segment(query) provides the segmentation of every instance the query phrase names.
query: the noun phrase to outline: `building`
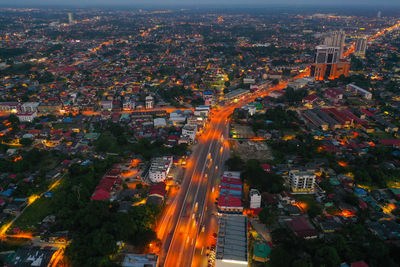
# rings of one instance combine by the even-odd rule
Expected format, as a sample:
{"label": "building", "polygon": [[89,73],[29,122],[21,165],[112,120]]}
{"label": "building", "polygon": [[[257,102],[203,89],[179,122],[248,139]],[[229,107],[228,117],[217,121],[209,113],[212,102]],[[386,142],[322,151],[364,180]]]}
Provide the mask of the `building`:
{"label": "building", "polygon": [[62,108],[62,106],[61,102],[55,101],[50,101],[48,102],[43,102],[38,105],[40,106],[37,106],[37,110],[39,114],[44,114],[42,115],[51,114],[59,114]]}
{"label": "building", "polygon": [[240,172],[225,171],[221,179],[220,192],[217,205],[219,213],[238,214],[243,214],[242,196],[242,182],[240,178]]}
{"label": "building", "polygon": [[122,263],[122,267],[156,267],[158,264],[158,256],[155,254],[126,254],[123,262]]}
{"label": "building", "polygon": [[152,159],[148,175],[151,182],[154,183],[158,183],[165,180],[166,179],[171,167],[172,167],[173,161],[173,157],[171,156],[163,156],[165,157],[160,157],[154,158]]}
{"label": "building", "polygon": [[320,45],[316,47],[316,54],[314,63],[311,68],[311,74],[316,80],[333,79],[339,78],[342,74],[347,77],[349,74],[350,66],[350,62],[346,61],[340,61],[340,48],[338,47],[324,45]]}
{"label": "building", "polygon": [[123,110],[126,111],[130,111],[135,109],[135,106],[136,104],[134,100],[128,99],[129,100],[125,100],[123,103]]}
{"label": "building", "polygon": [[290,171],[289,172],[289,182],[292,192],[297,193],[313,193],[315,189],[315,185],[316,177],[314,170],[307,170],[295,169]]}
{"label": "building", "polygon": [[14,267],[37,266],[41,267],[47,266],[51,266],[55,263],[54,261],[56,254],[60,255],[58,250],[60,248],[52,247],[42,248],[38,246],[27,246],[20,247],[14,254],[11,254],[11,258],[7,258],[5,266]]}
{"label": "building", "polygon": [[25,113],[30,113],[38,111],[37,110],[38,105],[39,107],[39,103],[37,102],[26,102],[22,104],[19,108],[20,112]]}
{"label": "building", "polygon": [[113,107],[113,101],[109,100],[104,100],[100,102],[101,109],[104,111],[111,111]]}
{"label": "building", "polygon": [[338,47],[339,51],[339,58],[342,58],[344,53],[344,49],[345,41],[346,36],[344,31],[336,31],[332,33],[331,32],[330,36],[326,37],[324,41],[324,45],[335,47]]}
{"label": "building", "polygon": [[17,113],[16,115],[20,121],[21,122],[32,122],[37,116],[37,112],[35,111],[33,112],[21,113]]}
{"label": "building", "polygon": [[250,196],[250,209],[256,209],[261,207],[261,193],[256,189],[251,189],[249,194]]}
{"label": "building", "polygon": [[367,45],[367,38],[364,37],[362,38],[357,39],[355,47],[354,55],[358,57],[360,57],[364,58],[365,56]]}
{"label": "building", "polygon": [[68,18],[69,24],[73,24],[74,22],[73,13],[71,12],[68,13]]}
{"label": "building", "polygon": [[315,63],[320,64],[329,64],[338,63],[340,58],[340,51],[339,47],[323,45],[320,45],[316,47],[316,52]]}
{"label": "building", "polygon": [[20,103],[18,102],[1,102],[0,105],[0,111],[5,112],[17,113],[20,106]]}
{"label": "building", "polygon": [[356,94],[360,95],[364,98],[368,100],[371,100],[372,98],[372,93],[368,91],[353,84],[348,84],[346,87],[347,90],[351,91]]}
{"label": "building", "polygon": [[197,127],[196,125],[192,125],[186,124],[182,129],[182,136],[186,136],[190,138],[191,142],[193,142],[195,140],[197,131]]}
{"label": "building", "polygon": [[248,252],[247,229],[247,216],[239,215],[223,215],[219,221],[219,228],[218,232],[217,241],[215,261],[215,267],[221,267],[248,266]]}
{"label": "building", "polygon": [[149,95],[149,96],[146,97],[145,100],[146,109],[153,109],[154,105],[154,99],[153,97]]}
{"label": "building", "polygon": [[286,221],[286,223],[287,227],[293,231],[295,235],[301,238],[308,239],[318,238],[318,233],[305,216],[297,216],[290,219],[292,220]]}

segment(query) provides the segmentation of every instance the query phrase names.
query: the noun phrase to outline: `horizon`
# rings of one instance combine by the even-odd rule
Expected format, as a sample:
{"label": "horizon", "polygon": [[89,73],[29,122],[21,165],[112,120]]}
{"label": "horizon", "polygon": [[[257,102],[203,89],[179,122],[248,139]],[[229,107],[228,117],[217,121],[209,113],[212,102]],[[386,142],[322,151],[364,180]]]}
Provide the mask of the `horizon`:
{"label": "horizon", "polygon": [[194,0],[189,0],[185,1],[181,0],[165,0],[167,1],[156,0],[152,2],[140,0],[136,1],[122,0],[116,0],[111,3],[106,0],[71,0],[67,3],[60,0],[44,0],[39,2],[34,0],[5,0],[0,3],[0,7],[74,7],[78,8],[107,7],[135,7],[140,8],[144,7],[149,8],[208,8],[232,8],[245,7],[249,8],[266,7],[289,7],[293,8],[310,7],[321,7],[332,8],[351,7],[364,8],[380,8],[382,9],[395,7],[400,9],[400,1],[394,0],[383,0],[379,3],[373,0],[338,0],[334,3],[328,1],[321,3],[321,1],[311,0],[304,0],[300,3],[294,0],[280,0],[282,1],[272,0],[267,2],[259,0],[248,0],[244,4],[242,0],[221,0],[213,1],[207,0],[199,3]]}

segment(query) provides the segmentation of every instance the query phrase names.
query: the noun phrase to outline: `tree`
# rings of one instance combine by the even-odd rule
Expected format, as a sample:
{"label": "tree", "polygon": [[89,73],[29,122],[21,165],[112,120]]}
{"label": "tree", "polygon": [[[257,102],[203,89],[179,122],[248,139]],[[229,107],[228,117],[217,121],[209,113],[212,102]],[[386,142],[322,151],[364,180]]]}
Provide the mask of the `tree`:
{"label": "tree", "polygon": [[289,267],[292,259],[293,255],[289,254],[287,250],[285,250],[282,246],[278,246],[278,247],[273,248],[270,255],[270,266],[273,267]]}
{"label": "tree", "polygon": [[340,259],[335,248],[330,246],[324,246],[316,250],[314,257],[314,264],[317,266],[336,267],[340,265]]}
{"label": "tree", "polygon": [[21,140],[19,141],[21,145],[26,146],[30,146],[33,142],[33,140],[29,138],[21,138],[23,139],[19,139]]}
{"label": "tree", "polygon": [[228,168],[229,170],[234,171],[242,171],[244,169],[244,165],[245,165],[243,160],[236,154],[235,154],[225,162],[225,164]]}
{"label": "tree", "polygon": [[258,216],[259,216],[260,221],[264,224],[270,227],[271,226],[272,226],[276,223],[277,219],[278,212],[277,211],[274,207],[270,206],[265,206],[260,212]]}

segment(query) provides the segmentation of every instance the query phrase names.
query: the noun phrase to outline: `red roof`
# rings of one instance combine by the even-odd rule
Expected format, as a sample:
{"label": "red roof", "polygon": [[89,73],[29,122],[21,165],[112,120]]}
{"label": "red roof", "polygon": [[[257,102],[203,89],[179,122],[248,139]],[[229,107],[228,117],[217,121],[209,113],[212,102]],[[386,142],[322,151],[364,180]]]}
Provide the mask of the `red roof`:
{"label": "red roof", "polygon": [[315,229],[311,227],[310,223],[308,221],[305,217],[301,216],[299,217],[297,217],[291,220],[286,222],[287,226],[293,230],[297,236],[302,237],[308,237],[317,235],[317,233]]}
{"label": "red roof", "polygon": [[366,261],[360,261],[352,263],[351,262],[351,267],[368,267],[370,266],[366,263],[364,262]]}
{"label": "red roof", "polygon": [[310,94],[312,95],[309,95],[303,98],[302,101],[307,102],[313,102],[317,100],[318,98],[318,96],[314,94]]}
{"label": "red roof", "polygon": [[268,164],[263,164],[261,165],[264,171],[266,172],[270,172],[271,170],[271,166]]}
{"label": "red roof", "polygon": [[380,140],[381,144],[385,145],[386,146],[399,146],[400,144],[400,139],[382,139],[384,140]]}
{"label": "red roof", "polygon": [[159,182],[159,183],[151,185],[149,191],[149,195],[157,194],[158,195],[165,196],[166,192],[166,184],[163,182]]}
{"label": "red roof", "polygon": [[231,178],[227,177],[224,176],[221,181],[221,185],[222,183],[229,184],[241,185],[242,183],[240,179]]}
{"label": "red roof", "polygon": [[219,195],[218,202],[218,206],[221,207],[242,207],[242,205],[241,198],[237,197],[229,196]]}
{"label": "red roof", "polygon": [[91,198],[91,200],[106,200],[110,197],[110,193],[104,190],[100,189],[98,190],[96,190],[93,194]]}

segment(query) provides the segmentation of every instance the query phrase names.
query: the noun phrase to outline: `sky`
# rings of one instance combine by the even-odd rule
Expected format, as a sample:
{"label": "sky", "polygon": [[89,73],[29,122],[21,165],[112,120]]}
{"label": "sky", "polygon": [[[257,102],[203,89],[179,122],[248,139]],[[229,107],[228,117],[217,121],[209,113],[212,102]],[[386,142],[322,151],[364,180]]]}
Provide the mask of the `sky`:
{"label": "sky", "polygon": [[115,5],[116,6],[120,5],[129,6],[141,5],[154,6],[187,6],[191,5],[202,6],[222,6],[243,5],[250,6],[248,5],[256,6],[279,5],[294,5],[298,6],[315,5],[319,6],[323,5],[336,6],[351,5],[355,6],[359,5],[366,6],[366,5],[373,6],[381,6],[385,7],[392,6],[400,6],[400,0],[0,0],[0,5],[32,6],[47,5],[58,5],[81,6],[105,6],[103,5],[111,6]]}

